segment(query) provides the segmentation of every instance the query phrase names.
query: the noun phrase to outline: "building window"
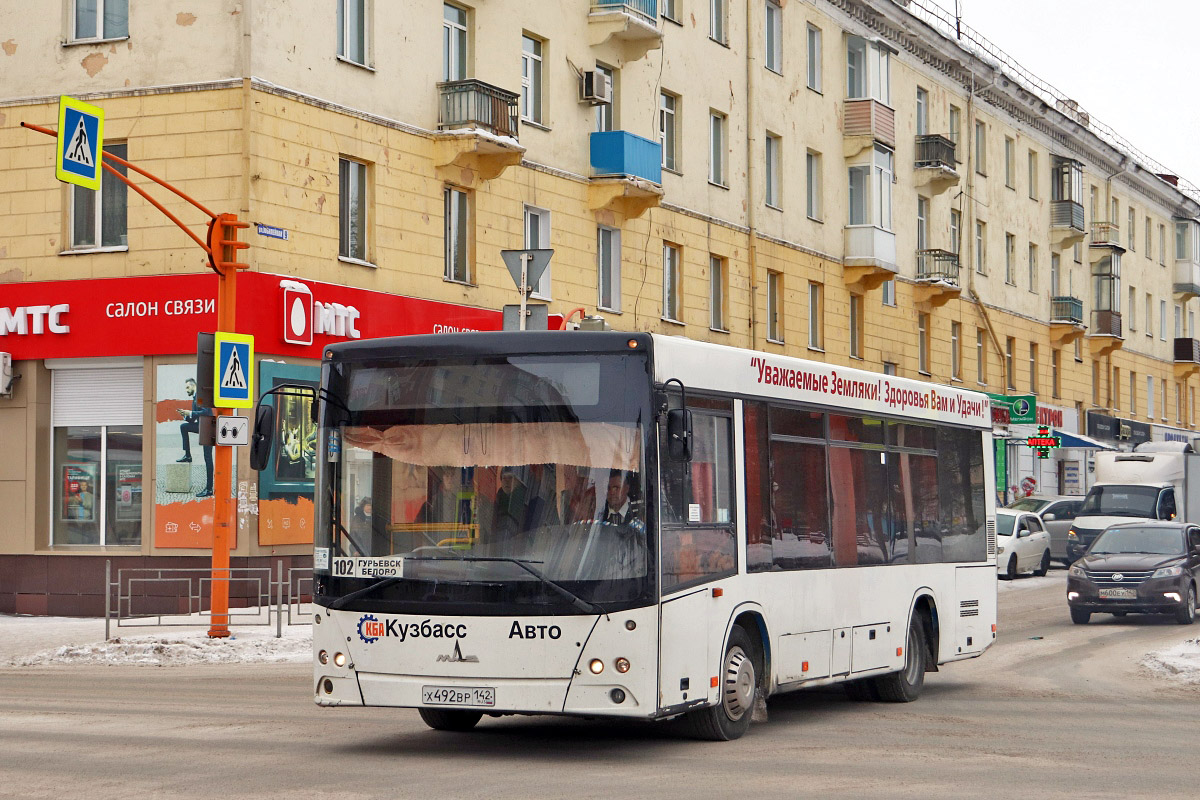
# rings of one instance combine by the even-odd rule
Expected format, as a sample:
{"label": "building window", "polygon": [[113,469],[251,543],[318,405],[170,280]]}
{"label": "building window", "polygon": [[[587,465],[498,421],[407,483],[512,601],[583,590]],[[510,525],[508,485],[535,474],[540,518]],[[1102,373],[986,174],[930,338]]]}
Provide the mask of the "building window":
{"label": "building window", "polygon": [[1147,292],[1144,299],[1144,325],[1147,337],[1153,337],[1153,311],[1152,298],[1151,294]]}
{"label": "building window", "polygon": [[1174,312],[1174,338],[1180,338],[1183,336],[1182,325],[1182,307],[1176,303],[1173,308]]}
{"label": "building window", "polygon": [[1154,414],[1154,380],[1153,376],[1147,376],[1146,390],[1147,406],[1147,414],[1148,418],[1153,418]]}
{"label": "building window", "polygon": [[1101,363],[1097,360],[1092,361],[1092,406],[1100,406],[1100,369]]}
{"label": "building window", "polygon": [[1178,424],[1183,424],[1182,388],[1180,383],[1176,382],[1175,387],[1175,391],[1176,409],[1177,415],[1176,419]]}
{"label": "building window", "polygon": [[976,121],[975,126],[975,150],[976,162],[975,169],[978,174],[986,176],[986,124],[982,121]]}
{"label": "building window", "polygon": [[521,103],[520,107],[522,119],[538,124],[543,122],[542,100],[543,96],[543,41],[523,34],[522,43]]}
{"label": "building window", "polygon": [[128,0],[75,0],[72,41],[116,39],[128,37]]}
{"label": "building window", "polygon": [[1145,257],[1148,259],[1152,258],[1152,219],[1147,215],[1144,219],[1144,247]]}
{"label": "building window", "polygon": [[897,365],[893,362],[883,361],[883,374],[893,376],[897,375]]}
{"label": "building window", "polygon": [[822,90],[821,69],[822,47],[822,34],[820,29],[810,24],[807,27],[807,87],[819,92]]}
{"label": "building window", "polygon": [[1015,339],[1012,337],[1007,337],[1006,342],[1005,363],[1006,381],[1006,385],[1009,390],[1015,390],[1016,386],[1015,381]]}
{"label": "building window", "polygon": [[337,11],[339,38],[338,56],[346,60],[361,65],[367,65],[369,0],[338,0]]}
{"label": "building window", "polygon": [[1073,261],[1078,264],[1082,262],[1082,244],[1078,242],[1073,246]]}
{"label": "building window", "polygon": [[611,102],[595,105],[595,129],[598,133],[616,130],[615,111],[619,104],[617,95],[618,89],[616,70],[597,63],[595,70],[598,75],[602,76],[610,88]]}
{"label": "building window", "polygon": [[1138,406],[1136,401],[1137,395],[1137,373],[1133,371],[1129,371],[1129,387],[1130,409],[1131,414],[1136,415]]}
{"label": "building window", "polygon": [[[102,169],[99,192],[76,185],[71,186],[71,234],[70,245],[72,249],[89,249],[115,247],[127,247],[127,185]],[[118,157],[127,158],[127,143],[105,143],[104,150]],[[128,171],[123,165],[112,164],[124,176]]]}
{"label": "building window", "polygon": [[1038,176],[1038,154],[1033,150],[1028,150],[1028,194],[1030,199],[1038,199],[1039,195],[1038,186],[1039,181]]}
{"label": "building window", "polygon": [[1053,397],[1057,398],[1061,396],[1061,350],[1055,349],[1051,352],[1052,388]]}
{"label": "building window", "polygon": [[782,276],[779,272],[767,271],[767,322],[768,328],[767,337],[771,342],[783,343],[782,306]]}
{"label": "building window", "polygon": [[470,271],[469,248],[470,212],[469,196],[467,192],[453,187],[444,187],[444,280],[462,283],[470,283],[472,279]]}
{"label": "building window", "polygon": [[456,81],[465,79],[467,75],[467,12],[462,8],[446,3],[444,7],[443,22],[443,58],[442,81]]}
{"label": "building window", "polygon": [[809,323],[808,328],[808,346],[812,349],[823,350],[823,319],[824,315],[823,298],[823,285],[815,282],[810,282],[808,288]]}
{"label": "building window", "polygon": [[710,182],[725,187],[726,138],[725,131],[726,118],[724,114],[710,111]]}
{"label": "building window", "polygon": [[1167,396],[1167,382],[1164,378],[1160,383],[1161,394],[1160,399],[1160,418],[1164,421],[1166,421],[1168,417]]}
{"label": "building window", "polygon": [[1037,244],[1028,243],[1028,278],[1029,282],[1028,287],[1031,292],[1037,292],[1038,252]]}
{"label": "building window", "polygon": [[981,385],[987,385],[987,357],[985,331],[981,328],[977,328],[977,382]]}
{"label": "building window", "polygon": [[889,306],[895,307],[896,303],[895,279],[890,279],[881,284],[881,295],[882,305]]}
{"label": "building window", "polygon": [[598,306],[602,309],[619,313],[621,309],[621,233],[619,229],[599,225],[597,232],[598,274],[599,293]]}
{"label": "building window", "polygon": [[885,104],[890,104],[890,51],[879,43],[856,36],[848,36],[847,41],[847,97],[852,99],[873,98]]}
{"label": "building window", "polygon": [[930,342],[929,338],[930,334],[930,315],[926,313],[918,313],[918,371],[923,374],[928,375],[930,372]]}
{"label": "building window", "polygon": [[[918,195],[917,200],[917,219],[916,224],[917,246],[918,251],[925,250],[928,246],[929,230],[928,232],[929,209],[929,199]],[[923,256],[918,256],[918,271],[920,271],[920,265],[923,260]]]}
{"label": "building window", "polygon": [[1160,321],[1160,340],[1166,341],[1167,324],[1166,301],[1164,300],[1160,300],[1160,313],[1159,317]]}
{"label": "building window", "polygon": [[682,275],[681,250],[677,245],[664,243],[663,250],[663,318],[672,321],[681,321],[682,311],[682,290],[681,285]]}
{"label": "building window", "polygon": [[766,68],[778,73],[782,73],[782,10],[778,0],[765,0],[765,52],[764,56]]}
{"label": "building window", "polygon": [[677,147],[677,121],[678,97],[665,91],[660,93],[659,122],[659,129],[660,143],[662,147],[662,167],[669,170],[678,170]]}
{"label": "building window", "polygon": [[710,12],[710,38],[722,44],[726,44],[726,27],[727,5],[726,0],[709,0]]}
{"label": "building window", "polygon": [[960,156],[962,152],[960,145],[961,135],[961,111],[957,106],[949,105],[949,137],[955,146],[956,161],[961,161]]}
{"label": "building window", "polygon": [[892,182],[893,160],[891,151],[876,143],[873,151],[871,164],[849,167],[849,220],[851,225],[870,225],[891,231],[892,221]]}
{"label": "building window", "polygon": [[928,91],[921,87],[917,87],[916,92],[915,106],[916,122],[916,135],[926,135],[928,132]]}
{"label": "building window", "polygon": [[1120,401],[1119,402],[1120,390],[1120,369],[1113,366],[1111,383],[1109,389],[1109,401],[1111,406],[1114,411],[1119,409]]}
{"label": "building window", "polygon": [[821,154],[810,150],[806,154],[806,211],[809,218],[817,221],[821,220]]}
{"label": "building window", "polygon": [[1052,251],[1051,256],[1050,289],[1052,297],[1061,295],[1060,287],[1061,285],[1061,262],[1059,254]]}
{"label": "building window", "polygon": [[[51,545],[138,545],[142,543],[143,455],[144,372],[141,367],[98,369],[54,369],[52,375],[50,415],[53,432],[53,503]],[[191,470],[187,495],[212,496],[211,470],[200,464],[202,452],[195,452],[196,464]],[[185,386],[195,387],[194,370],[172,387],[184,403]],[[206,464],[211,464],[212,448],[206,448]],[[81,398],[93,398],[93,402],[81,402]],[[177,418],[172,426],[184,424]],[[173,450],[170,461],[177,459]],[[173,438],[176,448],[180,440]]]}
{"label": "building window", "polygon": [[961,212],[957,209],[952,209],[950,213],[950,240],[951,252],[957,256],[961,256]]}
{"label": "building window", "polygon": [[1127,245],[1130,252],[1136,252],[1135,219],[1136,213],[1134,207],[1130,206],[1127,211]]}
{"label": "building window", "polygon": [[1036,394],[1038,390],[1038,345],[1031,343],[1029,349],[1029,380],[1030,392]]}
{"label": "building window", "polygon": [[727,272],[725,258],[710,254],[710,326],[713,330],[722,331],[727,330],[726,318]]}
{"label": "building window", "polygon": [[1136,311],[1136,288],[1131,285],[1128,289],[1128,331],[1135,332],[1137,328]]}
{"label": "building window", "polygon": [[850,294],[849,315],[850,357],[862,359],[863,355],[863,295]]}
{"label": "building window", "polygon": [[975,257],[976,271],[981,274],[986,274],[986,223],[980,221],[976,221],[975,232]]}
{"label": "building window", "polygon": [[1159,238],[1159,263],[1161,266],[1165,266],[1166,258],[1166,229],[1165,225],[1161,224],[1158,226]]}
{"label": "building window", "polygon": [[1015,286],[1015,236],[1010,233],[1005,233],[1005,283]]}
{"label": "building window", "polygon": [[1011,188],[1015,187],[1015,141],[1009,137],[1005,137],[1004,144],[1004,161],[1005,183],[1006,187]]}
{"label": "building window", "polygon": [[367,164],[346,158],[340,158],[339,201],[340,238],[339,256],[365,263],[369,261],[368,252],[368,171]]}
{"label": "building window", "polygon": [[[548,210],[526,206],[524,210],[524,249],[544,249],[550,247],[550,214]],[[544,299],[550,299],[552,290],[551,279],[551,273],[552,265],[547,265],[534,288],[531,295]]]}
{"label": "building window", "polygon": [[765,201],[767,205],[776,208],[780,208],[781,154],[782,149],[780,137],[768,132],[765,137],[764,143],[765,147]]}
{"label": "building window", "polygon": [[663,17],[675,22],[680,22],[679,9],[682,0],[660,0],[661,4],[661,13]]}
{"label": "building window", "polygon": [[955,380],[961,380],[961,323],[957,322],[951,322],[951,378]]}

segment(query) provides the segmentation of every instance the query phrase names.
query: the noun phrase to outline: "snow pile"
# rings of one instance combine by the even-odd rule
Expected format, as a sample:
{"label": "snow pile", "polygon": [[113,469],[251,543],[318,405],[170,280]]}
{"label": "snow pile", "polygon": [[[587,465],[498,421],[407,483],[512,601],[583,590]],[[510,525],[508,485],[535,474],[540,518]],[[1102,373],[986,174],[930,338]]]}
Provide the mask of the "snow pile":
{"label": "snow pile", "polygon": [[1019,590],[1040,589],[1057,586],[1061,588],[1065,594],[1066,588],[1065,571],[1054,570],[1045,576],[1027,576],[1023,575],[1014,580],[998,579],[998,591],[1002,592]]}
{"label": "snow pile", "polygon": [[1171,648],[1146,655],[1140,663],[1152,673],[1182,683],[1200,685],[1200,638],[1193,638]]}
{"label": "snow pile", "polygon": [[200,621],[195,627],[112,628],[113,638],[105,642],[103,620],[68,618],[0,616],[0,667],[25,667],[51,665],[123,665],[176,666],[196,664],[263,663],[305,663],[312,659],[311,627],[305,625],[283,626],[283,638],[275,638],[275,626],[232,626],[230,638],[208,639],[207,625]]}

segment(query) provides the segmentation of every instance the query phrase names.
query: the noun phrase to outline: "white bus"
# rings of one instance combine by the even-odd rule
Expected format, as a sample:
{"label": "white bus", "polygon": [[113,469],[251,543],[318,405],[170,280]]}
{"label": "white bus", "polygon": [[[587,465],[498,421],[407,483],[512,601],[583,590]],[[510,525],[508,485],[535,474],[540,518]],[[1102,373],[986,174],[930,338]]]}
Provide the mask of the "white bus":
{"label": "white bus", "polygon": [[911,702],[940,664],[979,656],[995,639],[996,578],[990,405],[985,394],[667,336],[613,332],[511,332],[416,336],[328,346],[322,372],[316,502],[314,618],[315,698],[318,705],[414,707],[433,729],[469,730],[485,715],[554,714],[663,720],[683,716],[696,737],[729,740],[744,734],[756,704],[777,693],[842,682],[855,698]]}

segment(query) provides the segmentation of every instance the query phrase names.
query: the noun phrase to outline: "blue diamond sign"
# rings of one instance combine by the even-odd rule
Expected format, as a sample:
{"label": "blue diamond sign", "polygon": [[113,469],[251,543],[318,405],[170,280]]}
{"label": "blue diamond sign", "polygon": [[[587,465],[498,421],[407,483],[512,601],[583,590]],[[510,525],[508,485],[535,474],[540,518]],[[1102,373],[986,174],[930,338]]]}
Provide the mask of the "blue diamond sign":
{"label": "blue diamond sign", "polygon": [[60,96],[56,159],[56,176],[59,180],[94,190],[100,189],[103,139],[104,113],[102,109],[64,95]]}
{"label": "blue diamond sign", "polygon": [[214,396],[213,405],[217,408],[251,408],[254,404],[254,336],[222,332],[216,332],[214,339],[215,348],[214,369]]}

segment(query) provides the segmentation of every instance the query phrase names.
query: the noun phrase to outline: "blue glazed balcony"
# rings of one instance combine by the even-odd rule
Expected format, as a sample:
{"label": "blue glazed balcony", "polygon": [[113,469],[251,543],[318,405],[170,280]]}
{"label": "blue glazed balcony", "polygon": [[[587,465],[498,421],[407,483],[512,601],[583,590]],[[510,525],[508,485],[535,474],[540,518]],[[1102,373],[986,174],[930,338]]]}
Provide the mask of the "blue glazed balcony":
{"label": "blue glazed balcony", "polygon": [[590,162],[595,176],[629,176],[642,179],[657,184],[661,184],[661,144],[624,131],[608,131],[590,133]]}
{"label": "blue glazed balcony", "polygon": [[638,217],[648,208],[658,205],[663,195],[661,184],[661,145],[657,142],[623,131],[608,131],[590,133],[590,162],[593,172],[592,184],[589,190],[589,206],[594,210],[605,209],[619,213],[628,218]]}

